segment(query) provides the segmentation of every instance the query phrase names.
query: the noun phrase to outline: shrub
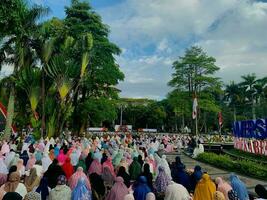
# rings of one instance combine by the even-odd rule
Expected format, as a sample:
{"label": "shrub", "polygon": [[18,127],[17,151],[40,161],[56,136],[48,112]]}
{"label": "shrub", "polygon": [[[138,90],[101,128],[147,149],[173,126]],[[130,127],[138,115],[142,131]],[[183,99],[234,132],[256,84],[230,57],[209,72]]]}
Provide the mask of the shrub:
{"label": "shrub", "polygon": [[266,180],[267,180],[267,169],[264,165],[258,164],[260,163],[244,160],[234,160],[230,157],[226,155],[218,155],[214,153],[201,153],[197,158],[197,160],[201,161],[226,170],[235,172],[246,175],[246,176],[250,176],[261,179]]}

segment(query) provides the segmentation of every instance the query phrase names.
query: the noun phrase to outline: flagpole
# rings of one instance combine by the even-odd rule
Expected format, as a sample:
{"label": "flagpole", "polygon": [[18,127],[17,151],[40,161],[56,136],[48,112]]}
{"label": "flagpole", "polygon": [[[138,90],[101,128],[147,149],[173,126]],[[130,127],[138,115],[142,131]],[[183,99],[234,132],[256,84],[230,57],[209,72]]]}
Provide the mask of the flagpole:
{"label": "flagpole", "polygon": [[198,134],[198,113],[196,113],[195,124],[195,133],[197,137]]}

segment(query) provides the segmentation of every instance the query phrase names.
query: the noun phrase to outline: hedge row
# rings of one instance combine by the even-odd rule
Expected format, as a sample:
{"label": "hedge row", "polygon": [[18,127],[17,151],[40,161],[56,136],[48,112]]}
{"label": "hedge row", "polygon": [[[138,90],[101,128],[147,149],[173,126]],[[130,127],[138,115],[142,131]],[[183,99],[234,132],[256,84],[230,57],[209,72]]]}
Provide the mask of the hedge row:
{"label": "hedge row", "polygon": [[263,165],[256,162],[249,161],[245,160],[233,160],[230,156],[224,155],[218,155],[214,153],[201,153],[197,158],[197,160],[210,164],[219,168],[225,169],[225,170],[233,172],[236,172],[244,175],[253,177],[258,178],[263,180],[267,180],[267,167]]}
{"label": "hedge row", "polygon": [[236,149],[228,149],[230,150],[226,150],[226,154],[228,152],[233,155],[239,157],[237,156],[241,156],[241,157],[249,159],[260,162],[265,162],[266,164],[267,160],[267,156],[263,155],[259,155],[243,151]]}

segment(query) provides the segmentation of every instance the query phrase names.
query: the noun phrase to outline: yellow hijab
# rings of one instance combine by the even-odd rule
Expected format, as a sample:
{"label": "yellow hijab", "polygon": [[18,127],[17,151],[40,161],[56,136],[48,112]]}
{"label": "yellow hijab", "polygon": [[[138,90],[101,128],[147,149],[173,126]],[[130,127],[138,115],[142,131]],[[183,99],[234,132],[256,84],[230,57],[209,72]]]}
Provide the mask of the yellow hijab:
{"label": "yellow hijab", "polygon": [[215,183],[211,180],[209,175],[204,173],[201,179],[196,186],[194,194],[194,200],[213,200],[214,194],[216,192],[216,188]]}

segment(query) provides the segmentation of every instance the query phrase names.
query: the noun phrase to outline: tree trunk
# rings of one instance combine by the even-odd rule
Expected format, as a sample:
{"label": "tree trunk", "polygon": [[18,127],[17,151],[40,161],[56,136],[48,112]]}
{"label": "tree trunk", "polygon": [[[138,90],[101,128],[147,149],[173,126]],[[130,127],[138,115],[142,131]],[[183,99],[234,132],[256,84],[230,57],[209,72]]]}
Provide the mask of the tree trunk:
{"label": "tree trunk", "polygon": [[185,117],[183,113],[182,115],[182,129],[184,129],[185,125]]}
{"label": "tree trunk", "polygon": [[79,135],[77,136],[81,136],[83,133],[85,129],[86,125],[86,121],[82,122],[79,132]]}
{"label": "tree trunk", "polygon": [[255,107],[255,103],[253,98],[252,101],[252,118],[255,119],[256,119]]}
{"label": "tree trunk", "polygon": [[236,118],[236,108],[234,106],[234,121],[238,120]]}
{"label": "tree trunk", "polygon": [[45,73],[43,68],[42,73],[42,92],[41,96],[42,102],[42,124],[41,135],[42,139],[44,137],[46,133],[45,116]]}
{"label": "tree trunk", "polygon": [[15,87],[12,83],[12,85],[9,98],[7,112],[6,120],[6,124],[4,132],[3,139],[8,140],[10,139],[10,137],[12,129],[12,125],[14,114],[14,105],[15,91]]}

